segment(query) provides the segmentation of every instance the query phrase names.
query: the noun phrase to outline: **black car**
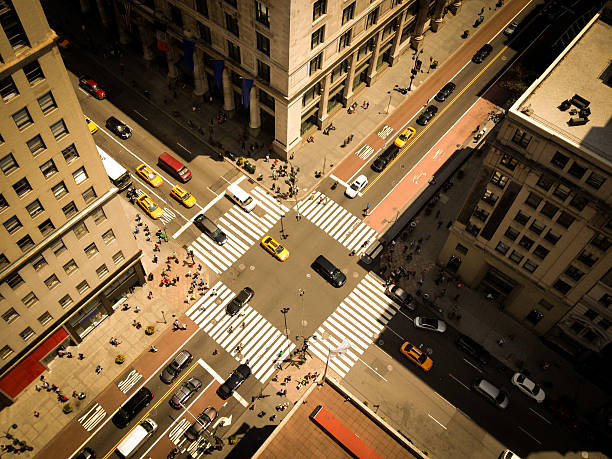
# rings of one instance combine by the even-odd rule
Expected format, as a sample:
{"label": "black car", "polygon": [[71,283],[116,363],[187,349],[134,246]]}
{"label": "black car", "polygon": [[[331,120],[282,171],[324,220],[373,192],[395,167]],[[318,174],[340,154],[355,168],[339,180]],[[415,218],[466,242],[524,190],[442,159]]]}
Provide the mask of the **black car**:
{"label": "black car", "polygon": [[185,433],[185,437],[190,441],[194,441],[198,439],[203,430],[209,427],[212,422],[216,419],[217,415],[217,410],[213,407],[208,407],[198,416],[194,422]]}
{"label": "black car", "polygon": [[218,388],[216,392],[219,397],[224,400],[228,399],[234,391],[238,389],[243,382],[250,376],[251,370],[249,366],[245,364],[241,364],[241,365],[237,367],[223,384]]}
{"label": "black car", "polygon": [[488,364],[490,360],[490,354],[485,350],[483,346],[479,344],[469,337],[465,335],[460,335],[456,341],[456,345],[462,350],[477,360],[484,365]]}
{"label": "black car", "polygon": [[417,120],[417,124],[424,126],[427,125],[430,120],[437,114],[438,108],[434,105],[429,105],[420,115]]}
{"label": "black car", "polygon": [[444,102],[450,95],[454,90],[456,87],[455,83],[449,82],[436,94],[435,99],[436,101],[440,102]]}
{"label": "black car", "polygon": [[173,396],[169,401],[170,405],[174,408],[179,409],[202,387],[202,382],[197,378],[193,377],[184,382],[180,389],[175,392]]}
{"label": "black car", "polygon": [[130,128],[124,123],[113,116],[110,116],[106,121],[106,127],[112,132],[122,139],[127,139],[132,135]]}
{"label": "black car", "polygon": [[164,383],[169,384],[178,376],[183,369],[189,365],[193,358],[189,351],[183,350],[178,353],[172,361],[165,367],[160,376],[160,378]]}
{"label": "black car", "polygon": [[96,454],[93,449],[89,447],[85,447],[79,454],[79,455],[74,458],[77,459],[94,459],[96,458]]}
{"label": "black car", "polygon": [[492,45],[488,44],[483,45],[475,54],[472,59],[473,62],[478,64],[483,62],[493,49]]}
{"label": "black car", "polygon": [[378,172],[382,172],[387,166],[397,155],[399,149],[396,145],[392,144],[380,155],[376,159],[372,164],[371,167],[374,171]]}
{"label": "black car", "polygon": [[226,311],[230,316],[236,315],[240,310],[254,295],[254,291],[249,287],[245,287],[235,296],[227,306]]}
{"label": "black car", "polygon": [[200,213],[194,220],[194,224],[197,228],[216,242],[217,244],[222,245],[226,242],[227,238],[226,234],[220,229],[217,226],[214,222],[204,215]]}

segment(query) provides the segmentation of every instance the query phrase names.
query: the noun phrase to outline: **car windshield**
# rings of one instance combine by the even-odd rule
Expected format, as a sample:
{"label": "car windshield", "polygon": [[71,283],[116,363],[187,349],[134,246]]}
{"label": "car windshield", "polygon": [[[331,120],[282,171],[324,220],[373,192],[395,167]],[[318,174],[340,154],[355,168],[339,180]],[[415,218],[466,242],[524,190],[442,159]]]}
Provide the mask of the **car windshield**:
{"label": "car windshield", "polygon": [[187,173],[188,172],[188,168],[186,167],[184,167],[178,171],[178,174],[182,176],[183,175]]}
{"label": "car windshield", "polygon": [[244,205],[247,206],[253,201],[253,198],[249,196],[244,202]]}
{"label": "car windshield", "polygon": [[357,182],[353,182],[350,187],[352,189],[356,191],[359,189],[359,184]]}
{"label": "car windshield", "polygon": [[218,227],[212,234],[213,237],[216,237],[220,235],[221,233],[221,231]]}
{"label": "car windshield", "polygon": [[147,171],[145,168],[145,172],[147,176],[150,180],[154,179],[156,176],[156,174],[150,171]]}
{"label": "car windshield", "polygon": [[524,375],[523,376],[522,374],[517,377],[517,382],[519,383],[523,383],[525,380],[526,379]]}
{"label": "car windshield", "polygon": [[177,368],[176,370],[172,365],[170,365],[166,367],[166,370],[170,375],[175,376],[178,374]]}
{"label": "car windshield", "polygon": [[497,403],[501,404],[505,399],[505,395],[504,393],[500,391],[498,395],[495,399]]}
{"label": "car windshield", "polygon": [[541,389],[538,385],[534,385],[534,387],[531,392],[532,392],[534,396],[536,396],[540,393]]}
{"label": "car windshield", "polygon": [[425,326],[433,328],[437,328],[438,324],[438,323],[437,319],[425,318],[421,318],[421,323],[424,327]]}
{"label": "car windshield", "polygon": [[184,196],[183,194],[182,199],[186,201],[187,200],[191,197],[190,193],[186,192],[184,192]]}
{"label": "car windshield", "polygon": [[145,200],[145,202],[149,211],[152,212],[157,209],[158,206],[154,203],[152,202],[148,202],[148,204]]}
{"label": "car windshield", "polygon": [[122,132],[126,130],[126,127],[125,126],[120,124],[116,124],[115,126],[117,130],[117,131]]}
{"label": "car windshield", "polygon": [[275,250],[276,253],[279,254],[284,251],[284,247],[280,245],[278,245]]}
{"label": "car windshield", "polygon": [[427,358],[427,354],[423,353],[422,352],[418,358],[419,363],[423,364],[424,363],[425,363],[428,357]]}
{"label": "car windshield", "polygon": [[341,271],[337,269],[332,273],[332,279],[335,280],[341,275]]}
{"label": "car windshield", "polygon": [[407,134],[403,133],[401,135],[400,133],[399,139],[403,141],[407,140]]}

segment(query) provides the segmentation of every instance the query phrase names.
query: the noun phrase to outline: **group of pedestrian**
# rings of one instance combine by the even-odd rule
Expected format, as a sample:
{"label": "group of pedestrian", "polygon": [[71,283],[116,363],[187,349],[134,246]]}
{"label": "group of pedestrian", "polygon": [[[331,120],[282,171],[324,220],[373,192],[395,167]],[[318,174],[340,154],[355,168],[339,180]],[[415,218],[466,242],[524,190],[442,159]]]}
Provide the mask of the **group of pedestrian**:
{"label": "group of pedestrian", "polygon": [[[68,401],[68,397],[65,396],[62,391],[57,385],[49,383],[46,379],[44,375],[41,375],[39,380],[40,384],[38,382],[35,386],[36,391],[40,392],[44,390],[47,392],[53,392],[57,395],[57,399],[60,403],[64,403]],[[86,393],[82,392],[73,391],[72,397],[77,399],[82,400],[86,398]],[[39,418],[39,413],[36,411],[34,411],[34,416]]]}

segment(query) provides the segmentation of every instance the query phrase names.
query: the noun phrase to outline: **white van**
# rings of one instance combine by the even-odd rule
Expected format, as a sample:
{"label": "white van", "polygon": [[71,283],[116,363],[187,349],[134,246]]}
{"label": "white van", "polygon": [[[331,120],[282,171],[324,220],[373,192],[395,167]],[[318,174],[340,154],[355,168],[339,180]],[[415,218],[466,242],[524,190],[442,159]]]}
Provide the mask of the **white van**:
{"label": "white van", "polygon": [[236,184],[231,184],[226,190],[226,195],[230,197],[234,202],[240,206],[247,212],[251,211],[257,206],[257,201],[248,193],[241,188]]}
{"label": "white van", "polygon": [[125,459],[131,457],[153,433],[158,427],[155,421],[149,418],[148,418],[134,428],[119,444],[116,449],[116,454],[121,458]]}

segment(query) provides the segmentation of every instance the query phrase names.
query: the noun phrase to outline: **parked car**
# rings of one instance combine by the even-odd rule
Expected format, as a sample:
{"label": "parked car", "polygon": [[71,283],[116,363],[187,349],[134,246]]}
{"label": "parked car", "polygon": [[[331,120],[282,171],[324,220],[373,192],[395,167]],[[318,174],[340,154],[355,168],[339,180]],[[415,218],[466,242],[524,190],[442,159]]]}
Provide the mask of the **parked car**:
{"label": "parked car", "polygon": [[485,350],[483,346],[477,343],[472,339],[466,335],[460,335],[456,341],[456,345],[462,350],[471,356],[476,359],[481,363],[485,365],[490,361],[490,354]]}
{"label": "parked car", "polygon": [[227,306],[226,311],[230,316],[236,315],[244,305],[248,303],[254,295],[254,291],[249,287],[245,287],[235,296]]}
{"label": "parked car", "polygon": [[478,64],[483,62],[486,59],[493,49],[492,45],[488,44],[483,45],[475,54],[472,59],[473,62]]}
{"label": "parked car", "polygon": [[403,148],[408,141],[415,135],[416,131],[413,127],[408,127],[402,131],[399,136],[395,139],[394,144],[399,148]]}
{"label": "parked car", "polygon": [[518,387],[521,391],[530,397],[534,399],[538,403],[542,403],[545,398],[545,392],[536,384],[531,380],[524,375],[518,372],[513,375],[511,380],[514,385]]}
{"label": "parked car", "polygon": [[87,75],[84,75],[79,78],[79,86],[96,98],[96,99],[101,100],[106,98],[106,94],[105,90],[100,87],[97,82]]}
{"label": "parked car", "polygon": [[169,402],[172,407],[176,409],[180,409],[202,386],[201,381],[197,378],[191,377],[176,391],[172,397]]}
{"label": "parked car", "polygon": [[194,441],[198,439],[203,430],[209,427],[212,422],[216,419],[217,415],[217,410],[213,407],[209,406],[199,415],[185,433],[185,437],[190,441]]}
{"label": "parked car", "polygon": [[174,358],[164,369],[160,375],[160,378],[164,383],[169,384],[177,377],[184,368],[188,366],[193,359],[193,357],[190,352],[184,349],[177,354]]}
{"label": "parked car", "polygon": [[476,391],[490,402],[496,406],[501,409],[505,409],[509,404],[509,399],[507,394],[498,388],[490,382],[482,378],[478,378],[474,383],[473,387]]}
{"label": "parked car", "polygon": [[404,306],[410,310],[415,311],[416,307],[414,303],[412,295],[410,294],[400,287],[394,284],[390,284],[385,290],[385,294],[401,306]]}
{"label": "parked car", "polygon": [[441,333],[444,333],[448,327],[444,321],[433,318],[428,318],[419,316],[414,319],[414,323],[415,327]]}
{"label": "parked car", "polygon": [[355,198],[368,183],[367,177],[364,175],[360,175],[348,186],[345,191],[345,195],[350,198]]}
{"label": "parked car", "polygon": [[372,170],[378,172],[382,172],[388,165],[397,155],[400,149],[394,144],[392,144],[381,154],[375,159],[371,166]]}
{"label": "parked car", "polygon": [[75,458],[76,459],[94,459],[96,458],[96,454],[93,449],[89,447],[85,447]]}
{"label": "parked car", "polygon": [[439,102],[444,102],[456,88],[455,84],[451,82],[449,82],[435,95],[435,100]]}
{"label": "parked car", "polygon": [[219,245],[223,245],[227,241],[227,236],[214,222],[204,215],[200,213],[194,220],[194,225],[201,231],[208,236]]}
{"label": "parked car", "polygon": [[106,121],[106,126],[109,130],[122,139],[128,139],[132,133],[130,128],[124,123],[113,116],[110,116]]}
{"label": "parked car", "polygon": [[437,114],[438,108],[434,105],[429,105],[420,115],[417,119],[416,123],[423,126],[427,125],[430,120]]}
{"label": "parked car", "polygon": [[417,347],[406,341],[401,345],[400,351],[410,360],[426,372],[430,371],[433,366],[433,361],[427,354]]}
{"label": "parked car", "polygon": [[216,392],[219,397],[224,400],[228,399],[232,394],[236,390],[240,387],[245,380],[251,375],[251,370],[249,366],[245,364],[242,364],[237,367],[223,384],[218,388]]}

